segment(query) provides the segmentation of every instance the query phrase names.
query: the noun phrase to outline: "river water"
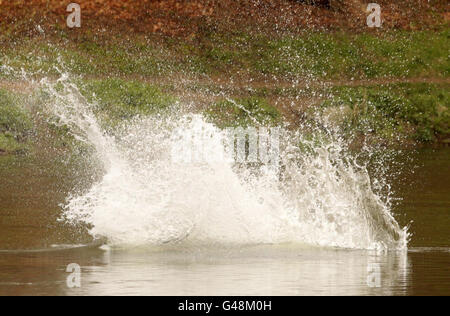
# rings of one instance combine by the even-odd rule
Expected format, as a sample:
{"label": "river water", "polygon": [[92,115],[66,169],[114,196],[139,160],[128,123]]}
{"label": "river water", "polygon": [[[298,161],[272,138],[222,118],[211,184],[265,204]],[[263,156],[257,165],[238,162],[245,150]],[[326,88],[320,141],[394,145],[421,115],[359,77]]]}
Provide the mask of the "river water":
{"label": "river water", "polygon": [[[106,247],[102,249],[83,249],[63,252],[12,254],[0,254],[0,295],[250,295],[450,295],[450,287],[450,148],[437,149],[424,149],[405,153],[406,168],[393,186],[402,200],[395,204],[393,212],[401,225],[410,225],[411,240],[407,251],[392,251],[386,252],[316,247],[288,243],[256,246],[221,247],[178,245],[155,247]],[[87,237],[76,231],[54,224],[61,211],[59,205],[64,199],[72,183],[60,180],[67,177],[62,168],[56,168],[52,162],[38,163],[22,158],[0,157],[0,177],[2,181],[0,192],[1,207],[0,222],[0,249],[30,249],[47,248],[54,244],[87,242]],[[81,266],[81,288],[69,288],[65,282],[70,274],[66,269],[71,262]]]}

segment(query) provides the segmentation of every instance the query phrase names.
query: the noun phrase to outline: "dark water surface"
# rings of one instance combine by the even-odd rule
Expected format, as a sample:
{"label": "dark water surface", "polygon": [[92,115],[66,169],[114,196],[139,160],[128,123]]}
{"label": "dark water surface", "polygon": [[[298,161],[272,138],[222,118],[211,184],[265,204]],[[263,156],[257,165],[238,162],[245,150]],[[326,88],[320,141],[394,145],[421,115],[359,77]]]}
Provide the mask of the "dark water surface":
{"label": "dark water surface", "polygon": [[[420,295],[450,295],[450,148],[436,150],[426,149],[409,153],[405,170],[392,185],[399,196],[404,197],[394,208],[395,216],[402,225],[409,225],[412,236],[409,252],[394,252],[382,254],[366,251],[323,249],[286,245],[265,246],[237,249],[179,249],[175,248],[155,249],[88,249],[62,252],[19,254],[0,253],[0,295],[172,295]],[[60,207],[70,189],[76,184],[71,167],[57,166],[52,161],[38,164],[22,158],[0,157],[0,249],[28,249],[47,248],[55,244],[73,244],[89,242],[87,236],[58,222]],[[81,266],[81,287],[72,289],[67,286],[66,279],[70,274],[65,269],[71,262]]]}

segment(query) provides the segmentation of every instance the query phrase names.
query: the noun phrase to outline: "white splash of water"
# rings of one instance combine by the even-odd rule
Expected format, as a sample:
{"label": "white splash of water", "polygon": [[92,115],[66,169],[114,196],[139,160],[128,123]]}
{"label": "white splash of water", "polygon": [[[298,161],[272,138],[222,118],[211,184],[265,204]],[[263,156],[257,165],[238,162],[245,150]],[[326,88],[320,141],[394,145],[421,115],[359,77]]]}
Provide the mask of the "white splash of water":
{"label": "white splash of water", "polygon": [[[177,131],[207,130],[214,135],[208,145],[211,151],[224,151],[223,132],[200,116],[191,114],[140,118],[125,122],[112,137],[103,130],[91,110],[92,105],[82,98],[75,86],[66,82],[67,78],[61,78],[64,89],[55,89],[54,85],[44,82],[46,89],[53,96],[48,108],[81,139],[94,147],[104,173],[103,177],[86,192],[71,196],[64,207],[64,219],[70,222],[88,224],[92,235],[106,237],[111,245],[130,246],[149,246],[177,242],[188,245],[235,245],[289,243],[299,243],[317,246],[368,249],[392,249],[407,248],[407,229],[401,229],[390,213],[389,204],[374,192],[366,167],[359,166],[339,140],[316,143],[306,141],[301,133],[282,131],[281,167],[276,171],[272,168],[239,166],[227,160],[222,162],[177,163],[171,160],[171,154],[177,144]],[[307,145],[308,149],[301,149],[300,143]]]}

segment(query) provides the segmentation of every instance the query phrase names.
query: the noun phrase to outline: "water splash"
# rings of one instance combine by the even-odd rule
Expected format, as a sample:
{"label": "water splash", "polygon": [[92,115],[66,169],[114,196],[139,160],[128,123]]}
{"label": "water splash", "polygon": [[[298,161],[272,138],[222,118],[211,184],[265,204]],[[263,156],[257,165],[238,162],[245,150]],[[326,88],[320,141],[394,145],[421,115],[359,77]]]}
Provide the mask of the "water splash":
{"label": "water splash", "polygon": [[297,243],[317,246],[368,249],[402,249],[407,247],[408,232],[399,226],[391,214],[389,201],[376,193],[366,167],[359,165],[339,137],[330,137],[322,141],[312,141],[300,131],[294,132],[282,128],[281,139],[280,167],[276,169],[238,164],[228,160],[223,161],[186,163],[174,162],[170,155],[178,144],[177,131],[208,130],[213,136],[207,146],[213,151],[226,151],[224,133],[200,115],[179,112],[172,115],[137,118],[127,121],[112,134],[106,133],[91,110],[94,106],[86,101],[66,76],[57,81],[61,88],[44,80],[42,84],[52,97],[47,109],[57,115],[61,124],[68,125],[76,137],[94,147],[104,176],[86,192],[71,195],[64,207],[64,219],[69,222],[87,224],[92,235],[106,237],[111,244],[123,246],[147,246],[178,242],[185,245],[243,245],[285,243]]}

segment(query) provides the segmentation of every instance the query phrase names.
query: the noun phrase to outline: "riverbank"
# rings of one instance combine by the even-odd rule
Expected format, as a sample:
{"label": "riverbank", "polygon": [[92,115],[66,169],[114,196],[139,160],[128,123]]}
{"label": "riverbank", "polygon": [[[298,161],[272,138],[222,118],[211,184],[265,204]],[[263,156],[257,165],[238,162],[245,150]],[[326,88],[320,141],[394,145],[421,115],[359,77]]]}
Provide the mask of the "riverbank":
{"label": "riverbank", "polygon": [[[76,81],[87,101],[97,104],[95,111],[111,127],[122,121],[131,119],[137,115],[152,115],[182,106],[211,118],[218,126],[234,126],[251,122],[250,117],[258,117],[259,124],[264,124],[269,121],[295,128],[311,120],[326,120],[339,129],[344,136],[354,142],[360,143],[364,142],[385,146],[404,147],[430,145],[446,145],[450,144],[449,83],[444,81],[432,83],[420,82],[373,84],[343,84],[312,86],[268,86],[255,82],[250,85],[222,85],[192,81],[181,82],[173,81],[169,83],[133,79],[105,78],[87,79],[82,77]],[[2,154],[18,154],[28,152],[33,145],[39,147],[36,126],[46,124],[47,119],[38,114],[39,108],[36,93],[31,86],[24,83],[13,84],[9,81],[0,85],[1,136],[0,143]]]}
{"label": "riverbank", "polygon": [[[35,134],[35,109],[29,99],[35,91],[30,79],[50,78],[55,80],[63,73],[70,73],[86,98],[100,103],[100,110],[110,124],[139,115],[150,115],[174,105],[188,105],[191,110],[212,117],[219,125],[226,126],[248,121],[245,116],[256,112],[293,128],[305,121],[326,118],[357,144],[362,141],[385,146],[420,146],[426,144],[450,144],[449,60],[450,32],[444,4],[424,5],[416,13],[411,6],[400,4],[396,7],[383,4],[385,24],[378,30],[368,29],[364,22],[362,9],[351,10],[348,3],[316,6],[279,0],[278,5],[234,4],[219,17],[218,2],[211,1],[198,7],[181,4],[172,6],[172,2],[142,2],[146,18],[125,3],[119,8],[114,6],[114,1],[92,4],[81,2],[85,20],[81,29],[68,29],[64,24],[62,3],[48,0],[45,7],[38,0],[30,2],[28,10],[14,3],[2,4],[4,21],[17,21],[9,24],[0,23],[0,64],[1,121],[0,128],[0,155],[27,152]],[[268,14],[276,12],[287,19],[296,11],[300,18],[290,20],[291,24],[268,25]],[[157,13],[165,14],[167,24],[154,24]],[[233,101],[246,108],[247,112],[237,114]],[[409,22],[395,13],[409,13]],[[252,12],[259,12],[251,19],[245,20]],[[226,116],[225,122],[223,113],[236,113]],[[93,26],[93,18],[97,19],[97,25]],[[345,22],[338,21],[345,15]],[[100,12],[98,6],[106,6]]]}

